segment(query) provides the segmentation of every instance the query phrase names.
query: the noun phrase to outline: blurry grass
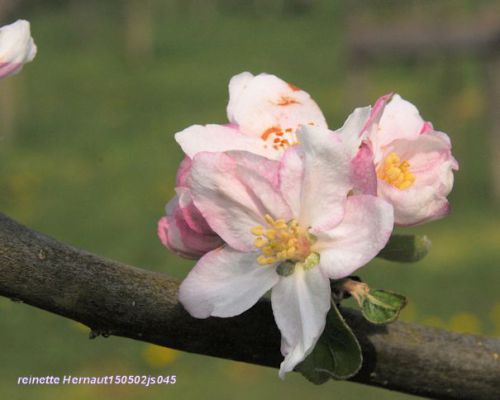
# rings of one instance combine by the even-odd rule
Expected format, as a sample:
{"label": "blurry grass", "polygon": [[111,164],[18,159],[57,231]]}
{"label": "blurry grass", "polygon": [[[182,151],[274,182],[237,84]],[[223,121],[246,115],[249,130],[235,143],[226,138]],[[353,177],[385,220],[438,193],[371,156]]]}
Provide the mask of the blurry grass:
{"label": "blurry grass", "polygon": [[[332,127],[339,127],[353,107],[371,103],[381,94],[396,90],[419,106],[424,116],[452,137],[455,155],[461,166],[451,198],[454,210],[450,218],[410,230],[430,235],[434,245],[426,260],[414,265],[397,264],[376,260],[359,274],[374,287],[390,289],[406,294],[411,302],[402,315],[403,319],[467,332],[500,335],[498,286],[500,230],[491,194],[486,119],[480,69],[474,60],[463,60],[455,67],[444,61],[422,65],[387,64],[370,66],[365,72],[362,91],[354,92],[352,85],[359,77],[348,66],[343,47],[343,21],[340,8],[324,6],[302,17],[281,16],[277,18],[227,14],[209,18],[156,14],[154,56],[151,60],[130,60],[124,52],[124,22],[119,11],[105,5],[83,22],[65,8],[40,9],[30,17],[39,52],[35,62],[27,66],[20,75],[0,84],[11,84],[16,89],[18,106],[17,131],[0,134],[0,209],[16,219],[61,240],[108,257],[183,277],[192,263],[169,254],[156,239],[156,222],[167,199],[173,194],[176,167],[182,156],[172,134],[193,123],[226,122],[227,82],[231,76],[245,70],[274,73],[310,92],[320,105]],[[41,399],[134,398],[237,398],[245,399],[282,397],[319,399],[329,395],[352,400],[365,396],[390,400],[410,397],[340,381],[317,387],[292,374],[282,383],[274,370],[188,354],[179,355],[161,368],[151,364],[161,358],[146,344],[118,338],[88,340],[86,329],[76,329],[72,322],[0,298],[0,337],[3,343],[0,370],[0,387],[5,398]],[[60,375],[157,374],[177,374],[178,384],[166,387],[18,387],[15,383],[18,375]]]}

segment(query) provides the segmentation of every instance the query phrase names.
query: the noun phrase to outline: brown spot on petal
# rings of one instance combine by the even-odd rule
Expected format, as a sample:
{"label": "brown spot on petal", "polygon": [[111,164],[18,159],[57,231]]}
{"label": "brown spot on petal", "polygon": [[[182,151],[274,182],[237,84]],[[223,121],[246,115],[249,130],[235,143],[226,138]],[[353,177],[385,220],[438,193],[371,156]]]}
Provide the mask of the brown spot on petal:
{"label": "brown spot on petal", "polygon": [[289,88],[293,91],[295,91],[293,92],[301,91],[301,89],[295,85],[291,83],[288,83]]}
{"label": "brown spot on petal", "polygon": [[280,135],[280,133],[283,134],[281,128],[279,127],[274,126],[267,129],[262,133],[261,137],[265,142],[269,137],[269,136],[273,134]]}
{"label": "brown spot on petal", "polygon": [[[276,150],[280,150],[285,149],[298,143],[297,139],[291,128],[286,128],[286,134],[281,127],[277,126],[272,127],[267,129],[262,133],[261,138],[264,142],[269,143],[272,148]],[[268,146],[264,146],[265,148]]]}
{"label": "brown spot on petal", "polygon": [[291,97],[287,96],[282,96],[278,102],[277,104],[280,106],[286,106],[294,104],[301,104],[297,100]]}

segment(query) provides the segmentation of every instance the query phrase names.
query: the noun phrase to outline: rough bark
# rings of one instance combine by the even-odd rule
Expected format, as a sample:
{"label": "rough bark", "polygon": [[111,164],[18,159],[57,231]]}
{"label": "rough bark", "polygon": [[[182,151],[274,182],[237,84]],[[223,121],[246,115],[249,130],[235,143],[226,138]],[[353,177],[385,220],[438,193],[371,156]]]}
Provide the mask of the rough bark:
{"label": "rough bark", "polygon": [[[31,230],[0,214],[0,295],[5,296],[83,323],[90,327],[95,334],[121,336],[166,346],[185,351],[273,367],[277,367],[282,358],[279,352],[280,335],[274,321],[269,303],[264,300],[240,316],[226,319],[212,318],[198,320],[191,317],[177,301],[178,282],[164,274],[141,269],[106,259],[66,245]],[[438,399],[500,399],[500,341],[483,337],[457,334],[416,325],[398,322],[382,327],[369,324],[356,312],[345,308],[343,312],[361,342],[365,361],[361,372],[351,380],[361,383]]]}

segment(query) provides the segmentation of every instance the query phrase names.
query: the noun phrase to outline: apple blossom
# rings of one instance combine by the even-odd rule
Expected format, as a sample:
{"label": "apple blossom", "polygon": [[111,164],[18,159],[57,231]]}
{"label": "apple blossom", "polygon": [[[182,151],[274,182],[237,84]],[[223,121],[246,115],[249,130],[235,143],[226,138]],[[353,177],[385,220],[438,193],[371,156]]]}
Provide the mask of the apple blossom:
{"label": "apple blossom", "polygon": [[204,152],[196,154],[186,183],[194,203],[213,230],[221,237],[225,244],[203,256],[181,284],[179,295],[180,301],[191,315],[198,318],[235,316],[249,309],[270,289],[274,316],[282,335],[281,350],[285,358],[280,367],[280,377],[290,371],[312,351],[325,326],[325,319],[331,303],[330,279],[339,279],[347,276],[370,261],[385,246],[393,227],[393,211],[391,206],[382,199],[369,195],[353,195],[350,169],[351,155],[340,138],[324,128],[306,126],[297,131],[301,146],[293,146],[286,150],[281,160],[272,160],[246,151]]}
{"label": "apple blossom", "polygon": [[[373,194],[376,189],[377,195],[394,205],[395,223],[401,226],[411,226],[441,218],[448,214],[449,208],[447,197],[453,187],[453,170],[458,170],[458,164],[451,153],[451,143],[447,134],[433,130],[432,124],[423,120],[415,106],[397,95],[383,96],[369,113],[366,108],[364,113],[355,111],[338,133],[345,137],[346,141],[358,145],[359,149],[353,160],[353,171],[356,176],[357,186],[362,192]],[[372,179],[366,178],[375,174],[377,178],[375,188]]]}
{"label": "apple blossom", "polygon": [[279,159],[288,147],[297,143],[295,131],[302,124],[321,127],[326,127],[326,123],[319,108],[306,92],[272,75],[266,74],[253,75],[248,72],[244,72],[233,77],[229,84],[229,100],[227,112],[230,123],[225,125],[210,124],[205,126],[194,125],[176,134],[176,139],[187,155],[179,170],[176,188],[177,196],[166,206],[166,216],[162,217],[158,223],[158,235],[165,246],[183,257],[198,258],[206,252],[218,247],[221,243],[218,237],[203,220],[190,199],[189,189],[185,187],[184,182],[189,173],[191,158],[201,151],[211,151],[244,150],[273,159]]}
{"label": "apple blossom", "polygon": [[37,48],[30,33],[30,22],[23,20],[19,20],[11,24],[0,27],[0,79],[19,72],[25,63],[32,61],[36,54]]}
{"label": "apple blossom", "polygon": [[295,131],[299,126],[304,125],[323,127],[327,126],[322,112],[308,93],[288,83],[273,75],[263,73],[255,76],[248,72],[243,72],[231,78],[229,85],[229,101],[227,107],[227,115],[230,123],[226,125],[194,125],[176,134],[176,140],[188,156],[192,158],[195,154],[201,151],[213,151],[244,150],[273,159],[279,159],[286,149],[297,142]]}

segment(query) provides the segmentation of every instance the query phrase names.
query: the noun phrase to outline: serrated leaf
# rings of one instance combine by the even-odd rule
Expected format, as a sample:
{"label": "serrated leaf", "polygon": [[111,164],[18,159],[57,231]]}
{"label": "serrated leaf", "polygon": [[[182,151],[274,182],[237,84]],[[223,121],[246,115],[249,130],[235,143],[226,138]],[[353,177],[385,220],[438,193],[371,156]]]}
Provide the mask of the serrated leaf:
{"label": "serrated leaf", "polygon": [[403,262],[415,262],[424,258],[429,252],[431,245],[430,239],[425,235],[409,235],[393,234],[390,238],[385,248],[381,250],[377,257],[392,261]]}
{"label": "serrated leaf", "polygon": [[347,379],[355,375],[361,368],[363,359],[360,345],[354,334],[341,315],[335,303],[332,302],[331,308],[327,316],[325,329],[316,346],[309,356],[300,364],[295,368],[299,371],[309,380],[314,383],[319,384],[326,382],[329,378],[340,379]]}
{"label": "serrated leaf", "polygon": [[406,305],[407,301],[405,297],[399,294],[378,289],[368,291],[370,292],[364,297],[363,296],[361,307],[363,316],[369,321],[376,324],[383,324],[392,322],[397,319],[402,308]]}

